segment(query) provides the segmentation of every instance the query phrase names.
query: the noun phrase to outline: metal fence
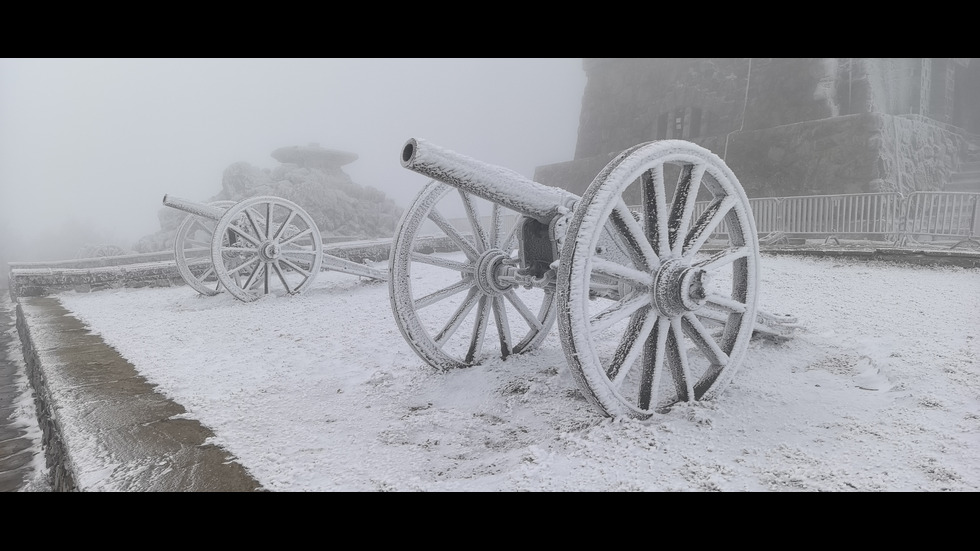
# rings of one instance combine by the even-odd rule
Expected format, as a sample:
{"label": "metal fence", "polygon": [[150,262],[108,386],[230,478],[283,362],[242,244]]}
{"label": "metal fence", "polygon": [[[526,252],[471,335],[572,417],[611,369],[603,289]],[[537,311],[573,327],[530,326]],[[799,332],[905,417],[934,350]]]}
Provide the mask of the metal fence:
{"label": "metal fence", "polygon": [[782,216],[782,224],[779,230],[791,235],[835,237],[842,235],[857,235],[895,241],[900,234],[903,215],[903,197],[897,193],[868,193],[864,194],[853,194],[787,197],[779,199]]}
{"label": "metal fence", "polygon": [[906,223],[901,242],[918,241],[928,238],[933,240],[952,239],[959,239],[955,246],[965,241],[972,241],[980,232],[978,217],[978,202],[980,202],[980,194],[961,192],[913,192],[906,198],[907,210]]}
{"label": "metal fence", "polygon": [[[952,192],[915,192],[908,195],[884,193],[869,193],[757,198],[748,199],[760,238],[780,238],[868,239],[901,245],[926,241],[937,243],[952,243],[952,248],[968,242],[980,249],[980,242],[974,238],[980,235],[980,207],[980,193]],[[724,238],[729,233],[728,225],[723,221],[714,230],[711,237]],[[703,201],[695,204],[693,215],[695,221],[706,209],[711,202]],[[469,221],[465,218],[453,218],[452,223],[462,231],[470,231]],[[510,212],[505,227],[509,227],[517,216]],[[488,224],[489,216],[484,216],[481,223]],[[633,205],[631,209],[639,211],[641,207]]]}
{"label": "metal fence", "polygon": [[[973,238],[980,235],[979,203],[980,193],[950,192],[913,192],[907,196],[897,193],[874,193],[758,198],[749,200],[760,237],[777,233],[790,237],[817,238],[852,238],[873,239],[900,244],[925,240],[955,242],[952,247],[968,242],[980,247],[980,242]],[[727,234],[728,227],[721,223],[712,235],[721,237]],[[709,203],[700,201],[695,208],[695,218],[702,213]]]}

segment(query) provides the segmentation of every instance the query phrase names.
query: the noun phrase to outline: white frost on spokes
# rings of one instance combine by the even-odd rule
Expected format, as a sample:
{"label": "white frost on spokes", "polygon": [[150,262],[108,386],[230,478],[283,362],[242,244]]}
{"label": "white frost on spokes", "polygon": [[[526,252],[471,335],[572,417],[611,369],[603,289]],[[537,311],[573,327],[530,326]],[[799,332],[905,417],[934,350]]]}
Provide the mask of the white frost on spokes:
{"label": "white frost on spokes", "polygon": [[[596,404],[611,415],[645,416],[661,402],[658,398],[643,398],[650,393],[659,394],[660,373],[666,371],[665,356],[674,357],[683,376],[673,375],[681,399],[713,399],[724,389],[740,366],[754,326],[757,298],[757,269],[759,257],[754,224],[745,194],[734,175],[715,154],[687,141],[665,140],[637,145],[610,162],[580,200],[568,232],[575,237],[563,248],[558,278],[559,325],[569,365]],[[682,253],[691,227],[698,189],[709,189],[716,199],[729,198],[724,213],[733,208],[741,231],[730,236],[731,243],[741,245],[744,263],[730,283],[730,293],[745,305],[741,316],[733,316],[719,342],[692,315],[684,318],[698,336],[691,339],[708,361],[693,366],[682,335],[681,309],[670,305],[672,294],[685,295],[684,286],[670,275],[693,264],[695,250]],[[600,239],[614,218],[618,219],[626,240],[634,243],[636,259],[621,274],[632,268],[651,273],[656,281],[649,289],[654,292],[618,300],[619,315],[593,312],[590,293],[596,269],[594,257],[601,248]],[[629,377],[619,370],[630,370],[639,346],[651,338],[651,323],[644,323],[638,333],[633,321],[610,334],[603,331],[632,313],[644,316],[660,316],[659,335],[669,326],[674,339],[657,343],[656,363],[645,355],[646,369],[658,364],[650,383],[636,376],[628,391],[621,383]],[[669,231],[670,242],[662,235],[658,243],[649,243],[642,225],[634,219],[623,200],[629,187],[648,171],[654,171],[651,181],[656,197],[656,210],[650,221]],[[673,198],[666,197],[663,165],[681,164],[690,169],[690,179],[678,184]],[[670,225],[662,220],[671,211]],[[619,344],[610,349],[609,340]],[[671,402],[668,391],[663,398]],[[600,264],[600,271],[610,272]]]}

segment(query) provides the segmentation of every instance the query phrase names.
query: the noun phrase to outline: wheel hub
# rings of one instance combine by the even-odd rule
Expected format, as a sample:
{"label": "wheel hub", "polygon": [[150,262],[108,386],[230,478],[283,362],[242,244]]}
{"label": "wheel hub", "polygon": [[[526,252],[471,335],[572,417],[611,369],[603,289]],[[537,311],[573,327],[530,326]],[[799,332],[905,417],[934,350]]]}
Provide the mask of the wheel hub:
{"label": "wheel hub", "polygon": [[260,255],[264,261],[270,261],[278,259],[281,255],[281,248],[278,243],[270,241],[263,244],[260,248]]}
{"label": "wheel hub", "polygon": [[510,258],[508,254],[499,249],[490,249],[482,254],[476,263],[475,274],[476,285],[481,292],[488,295],[498,295],[510,289],[514,284],[502,281],[500,275],[504,268],[504,262]]}
{"label": "wheel hub", "polygon": [[685,265],[679,260],[675,259],[664,262],[655,277],[652,291],[654,303],[661,314],[667,317],[675,317],[697,309],[704,305],[707,296],[706,287],[708,276],[704,270]]}

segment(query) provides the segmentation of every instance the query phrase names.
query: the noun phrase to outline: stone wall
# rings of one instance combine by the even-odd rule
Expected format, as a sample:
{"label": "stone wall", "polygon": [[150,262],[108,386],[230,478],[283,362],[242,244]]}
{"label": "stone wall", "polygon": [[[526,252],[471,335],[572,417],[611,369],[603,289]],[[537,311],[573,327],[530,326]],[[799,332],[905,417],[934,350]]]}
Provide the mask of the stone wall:
{"label": "stone wall", "polygon": [[925,117],[913,116],[882,117],[882,135],[892,134],[893,140],[883,140],[884,151],[882,157],[884,168],[884,174],[891,175],[897,187],[895,191],[906,193],[913,191],[944,191],[951,180],[951,175],[965,163],[979,159],[976,139]]}
{"label": "stone wall", "polygon": [[[922,117],[902,117],[879,114],[865,114],[830,118],[756,130],[733,133],[726,137],[712,137],[689,140],[711,150],[723,158],[739,180],[749,197],[785,197],[790,196],[880,192],[942,191],[969,144],[964,137]],[[590,182],[618,152],[536,167],[534,180],[547,185],[557,186],[582,196]]]}
{"label": "stone wall", "polygon": [[185,284],[174,261],[91,268],[54,268],[12,269],[10,273],[9,290],[11,298],[37,296],[42,296],[68,290],[84,292],[121,288],[164,287]]}
{"label": "stone wall", "polygon": [[[665,59],[649,60],[629,59],[586,59],[583,65],[589,77],[583,97],[575,156],[576,160],[623,150],[636,144],[660,137],[682,137],[693,133],[706,136],[722,134],[736,128],[743,102],[748,59]],[[679,135],[675,132],[673,116],[692,106],[698,106],[703,112],[697,121],[687,120],[688,130]]]}
{"label": "stone wall", "polygon": [[[48,262],[14,263],[9,273],[9,294],[13,300],[22,297],[44,296],[64,291],[89,292],[109,289],[177,286],[185,284],[171,253],[146,253],[138,255]],[[385,262],[389,259],[393,238],[326,244],[323,249],[324,255],[358,263],[369,262]],[[455,245],[448,237],[430,238],[427,243],[436,251],[455,251]]]}
{"label": "stone wall", "polygon": [[726,162],[737,176],[750,197],[810,195],[882,192],[943,191],[960,159],[966,157],[969,144],[963,136],[922,117],[906,117],[881,114],[865,114],[838,117],[734,134],[729,139]]}
{"label": "stone wall", "polygon": [[[571,161],[536,167],[534,180],[582,195],[601,168],[621,151],[643,142],[659,139],[683,139],[702,145],[724,158],[751,197],[882,192],[942,191],[960,165],[980,159],[980,136],[933,117],[913,113],[935,111],[944,105],[929,96],[930,90],[960,99],[955,110],[968,124],[980,106],[980,68],[966,60],[810,58],[804,59],[585,59],[583,66],[589,78],[583,99],[575,158]],[[931,67],[944,65],[943,79],[930,73]],[[960,75],[954,85],[949,75]]]}
{"label": "stone wall", "polygon": [[581,158],[572,161],[540,166],[536,167],[533,180],[540,183],[561,188],[580,196],[584,194],[588,186],[610,160],[616,157],[618,152],[604,154]]}
{"label": "stone wall", "polygon": [[736,175],[749,197],[770,197],[894,191],[894,179],[887,169],[893,167],[893,162],[884,167],[885,143],[892,139],[883,135],[884,123],[880,115],[852,115],[733,134],[728,141],[726,162]]}
{"label": "stone wall", "polygon": [[16,304],[16,325],[22,345],[27,375],[34,392],[34,402],[42,435],[42,446],[45,451],[46,465],[50,472],[52,488],[54,492],[69,492],[78,491],[73,472],[71,460],[67,453],[57,422],[56,408],[50,395],[50,390],[45,380],[39,356],[20,304]]}

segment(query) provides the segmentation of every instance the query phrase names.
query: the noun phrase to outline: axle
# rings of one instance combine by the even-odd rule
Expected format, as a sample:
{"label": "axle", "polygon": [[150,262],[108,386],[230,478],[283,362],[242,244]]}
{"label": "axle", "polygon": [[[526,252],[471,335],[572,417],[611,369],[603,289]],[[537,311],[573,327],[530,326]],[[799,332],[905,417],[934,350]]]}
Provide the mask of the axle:
{"label": "axle", "polygon": [[432,144],[424,140],[412,138],[404,145],[401,156],[401,165],[406,168],[487,200],[509,208],[546,225],[565,212],[572,210],[579,197],[567,191],[533,181],[512,170],[484,163]]}

